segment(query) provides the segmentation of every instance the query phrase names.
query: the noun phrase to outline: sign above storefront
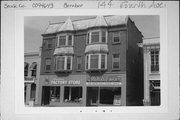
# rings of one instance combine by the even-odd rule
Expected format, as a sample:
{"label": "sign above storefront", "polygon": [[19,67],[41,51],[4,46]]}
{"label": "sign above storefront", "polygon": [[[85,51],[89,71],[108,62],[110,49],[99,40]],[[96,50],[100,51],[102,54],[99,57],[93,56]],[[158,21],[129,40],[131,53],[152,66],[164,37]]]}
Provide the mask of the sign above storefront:
{"label": "sign above storefront", "polygon": [[55,80],[50,81],[50,84],[59,85],[79,85],[80,83],[80,81],[78,80],[68,80],[70,81],[66,80],[59,80],[55,79]]}
{"label": "sign above storefront", "polygon": [[99,75],[95,76],[88,76],[87,78],[87,82],[121,82],[122,78],[122,76],[118,75],[104,75],[98,76]]}

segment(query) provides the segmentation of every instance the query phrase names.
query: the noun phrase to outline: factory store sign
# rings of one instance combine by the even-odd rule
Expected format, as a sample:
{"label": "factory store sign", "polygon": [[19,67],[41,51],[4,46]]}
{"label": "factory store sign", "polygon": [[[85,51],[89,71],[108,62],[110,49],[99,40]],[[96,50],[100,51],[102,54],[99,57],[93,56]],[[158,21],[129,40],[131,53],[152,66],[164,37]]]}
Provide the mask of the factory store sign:
{"label": "factory store sign", "polygon": [[88,76],[87,78],[87,82],[121,82],[122,78],[122,76],[118,75],[104,75],[100,76]]}
{"label": "factory store sign", "polygon": [[80,83],[80,81],[78,80],[61,80],[55,79],[51,81],[50,80],[50,84],[59,85],[79,85]]}

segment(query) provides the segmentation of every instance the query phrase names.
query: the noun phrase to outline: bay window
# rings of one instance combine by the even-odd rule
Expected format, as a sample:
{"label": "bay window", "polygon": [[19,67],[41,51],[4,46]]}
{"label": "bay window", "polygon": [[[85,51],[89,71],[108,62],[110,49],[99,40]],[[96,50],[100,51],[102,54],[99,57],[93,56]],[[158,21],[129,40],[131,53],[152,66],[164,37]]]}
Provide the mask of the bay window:
{"label": "bay window", "polygon": [[90,32],[87,34],[87,44],[100,43],[107,43],[107,32],[104,30],[98,30]]}
{"label": "bay window", "polygon": [[55,71],[61,71],[68,70],[72,70],[72,56],[56,56],[55,61]]}
{"label": "bay window", "polygon": [[58,35],[57,46],[57,47],[64,46],[73,46],[73,35],[71,34],[61,34],[63,35]]}
{"label": "bay window", "polygon": [[103,69],[107,69],[107,54],[104,54],[98,53],[96,54],[87,54],[86,57],[86,70],[90,70],[88,69],[92,70]]}

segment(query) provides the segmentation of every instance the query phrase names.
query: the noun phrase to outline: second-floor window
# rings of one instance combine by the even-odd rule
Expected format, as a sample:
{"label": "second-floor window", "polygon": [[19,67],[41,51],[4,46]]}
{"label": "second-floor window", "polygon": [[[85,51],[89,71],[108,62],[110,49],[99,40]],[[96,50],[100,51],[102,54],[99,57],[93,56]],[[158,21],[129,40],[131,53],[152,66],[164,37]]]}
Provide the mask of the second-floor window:
{"label": "second-floor window", "polygon": [[31,74],[32,77],[36,77],[37,67],[37,63],[35,62],[33,62],[30,68],[32,73]]}
{"label": "second-floor window", "polygon": [[56,56],[56,57],[55,61],[56,59],[55,69],[56,71],[67,70],[72,70],[72,56]]}
{"label": "second-floor window", "polygon": [[151,50],[150,54],[151,52],[151,72],[159,72],[159,50],[157,49],[153,49],[155,50]]}
{"label": "second-floor window", "polygon": [[50,71],[51,69],[51,59],[50,58],[46,58],[45,61],[45,71]]}
{"label": "second-floor window", "polygon": [[25,62],[24,65],[25,66],[24,69],[24,75],[25,77],[28,76],[28,70],[29,64]]}
{"label": "second-floor window", "polygon": [[87,44],[101,43],[107,43],[107,33],[108,32],[104,31],[98,30],[100,31],[93,31],[88,33],[87,36]]}
{"label": "second-floor window", "polygon": [[120,54],[113,54],[112,57],[112,69],[115,70],[119,70],[120,68]]}
{"label": "second-floor window", "polygon": [[52,40],[47,40],[47,49],[52,49]]}
{"label": "second-floor window", "polygon": [[97,53],[99,54],[90,54],[86,55],[86,69],[106,69],[107,67],[107,54],[103,54]]}
{"label": "second-floor window", "polygon": [[57,47],[64,46],[73,46],[73,35],[69,35],[65,34],[66,35],[60,35],[58,36]]}
{"label": "second-floor window", "polygon": [[77,69],[78,71],[82,70],[82,57],[81,56],[77,56]]}
{"label": "second-floor window", "polygon": [[120,32],[118,30],[117,32],[113,32],[113,43],[120,43]]}

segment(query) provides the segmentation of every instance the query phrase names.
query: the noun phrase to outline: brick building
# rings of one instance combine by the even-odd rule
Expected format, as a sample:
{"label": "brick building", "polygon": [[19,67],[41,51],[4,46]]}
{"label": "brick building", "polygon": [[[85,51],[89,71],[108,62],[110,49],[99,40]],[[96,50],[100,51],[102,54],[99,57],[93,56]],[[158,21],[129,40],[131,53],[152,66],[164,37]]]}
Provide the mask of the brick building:
{"label": "brick building", "polygon": [[25,53],[24,56],[24,101],[26,105],[30,105],[32,102],[32,101],[36,104],[37,104],[38,92],[37,93],[38,88],[39,84],[38,86],[40,71],[40,53],[38,52],[28,52],[30,53]]}
{"label": "brick building", "polygon": [[115,106],[142,105],[143,95],[143,53],[142,49],[138,47],[137,43],[141,43],[143,36],[129,16],[98,16],[85,19],[71,21],[70,16],[65,22],[57,23],[51,23],[42,35],[43,39],[42,46],[41,63],[38,103],[39,105],[56,106]]}

